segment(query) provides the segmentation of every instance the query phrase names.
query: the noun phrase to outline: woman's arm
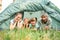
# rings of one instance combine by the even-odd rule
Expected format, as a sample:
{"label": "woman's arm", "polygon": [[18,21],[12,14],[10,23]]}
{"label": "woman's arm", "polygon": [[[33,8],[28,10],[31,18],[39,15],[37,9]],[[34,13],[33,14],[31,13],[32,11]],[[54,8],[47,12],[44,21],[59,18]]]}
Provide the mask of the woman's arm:
{"label": "woman's arm", "polygon": [[16,21],[13,25],[11,22],[10,26],[10,30],[13,30],[15,28],[16,24]]}

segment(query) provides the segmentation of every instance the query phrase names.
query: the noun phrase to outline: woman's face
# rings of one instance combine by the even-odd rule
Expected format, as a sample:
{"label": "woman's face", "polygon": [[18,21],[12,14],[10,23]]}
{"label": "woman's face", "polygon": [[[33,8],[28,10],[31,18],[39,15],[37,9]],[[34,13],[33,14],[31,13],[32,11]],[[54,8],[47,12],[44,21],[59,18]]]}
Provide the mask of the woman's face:
{"label": "woman's face", "polygon": [[47,21],[48,17],[47,16],[43,16],[42,19],[43,21]]}
{"label": "woman's face", "polygon": [[22,14],[18,14],[17,16],[16,14],[15,21],[21,21],[22,19]]}

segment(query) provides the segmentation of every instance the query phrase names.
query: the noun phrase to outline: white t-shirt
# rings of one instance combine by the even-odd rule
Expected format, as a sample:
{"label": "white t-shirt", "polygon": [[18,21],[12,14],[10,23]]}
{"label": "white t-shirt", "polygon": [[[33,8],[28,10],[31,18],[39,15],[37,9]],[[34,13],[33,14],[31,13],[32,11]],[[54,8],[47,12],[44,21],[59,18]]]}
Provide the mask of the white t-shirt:
{"label": "white t-shirt", "polygon": [[[23,21],[22,21],[18,24],[20,24],[20,29],[22,27]],[[14,20],[13,18],[10,22],[10,23],[14,24]]]}

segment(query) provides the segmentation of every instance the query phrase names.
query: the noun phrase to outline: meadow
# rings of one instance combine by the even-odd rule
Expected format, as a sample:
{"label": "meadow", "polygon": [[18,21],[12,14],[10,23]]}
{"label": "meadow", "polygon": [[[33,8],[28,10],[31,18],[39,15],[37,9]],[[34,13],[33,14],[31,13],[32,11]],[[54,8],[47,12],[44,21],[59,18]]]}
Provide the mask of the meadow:
{"label": "meadow", "polygon": [[60,40],[60,31],[54,30],[52,29],[47,31],[45,30],[41,31],[43,30],[37,30],[25,29],[21,29],[19,30],[13,30],[9,31],[11,30],[6,30],[0,31],[0,40]]}

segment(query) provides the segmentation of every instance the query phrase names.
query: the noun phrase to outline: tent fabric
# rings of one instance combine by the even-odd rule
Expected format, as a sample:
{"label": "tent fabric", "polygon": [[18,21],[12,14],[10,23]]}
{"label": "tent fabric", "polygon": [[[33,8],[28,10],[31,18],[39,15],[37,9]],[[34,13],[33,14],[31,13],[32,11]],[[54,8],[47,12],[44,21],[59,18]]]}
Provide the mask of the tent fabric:
{"label": "tent fabric", "polygon": [[47,12],[47,14],[51,17],[52,21],[53,27],[56,28],[60,29],[60,9],[59,9],[52,3],[48,0],[35,0],[37,1],[33,0],[32,1],[30,0],[25,0],[25,2],[24,2],[20,0],[22,2],[18,3],[20,2],[11,3],[4,11],[0,13],[0,29],[9,29],[10,20],[13,18],[16,12],[21,12],[22,11],[27,12],[25,11],[30,12],[34,12],[38,11],[43,10],[46,12]]}

